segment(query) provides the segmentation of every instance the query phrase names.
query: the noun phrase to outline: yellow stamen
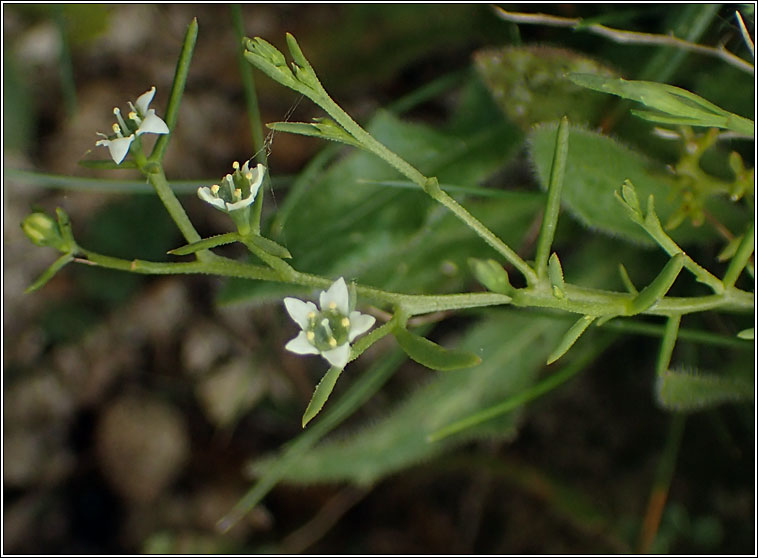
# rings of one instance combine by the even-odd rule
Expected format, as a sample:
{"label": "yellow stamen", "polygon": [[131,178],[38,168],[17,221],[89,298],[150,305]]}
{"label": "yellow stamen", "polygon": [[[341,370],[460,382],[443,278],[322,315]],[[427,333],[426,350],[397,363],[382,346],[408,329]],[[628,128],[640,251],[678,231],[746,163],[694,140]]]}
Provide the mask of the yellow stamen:
{"label": "yellow stamen", "polygon": [[315,335],[313,331],[309,331],[306,333],[306,337],[308,341],[313,342],[315,338]]}
{"label": "yellow stamen", "polygon": [[128,114],[128,117],[133,120],[136,120],[138,116],[136,112],[133,111]]}
{"label": "yellow stamen", "polygon": [[240,166],[238,161],[234,161],[232,165],[234,170],[239,170],[239,168]]}
{"label": "yellow stamen", "polygon": [[210,189],[212,193],[212,194],[217,195],[220,189],[220,186],[217,184],[213,184]]}
{"label": "yellow stamen", "polygon": [[119,125],[115,123],[114,123],[112,127],[113,130],[116,134],[120,134],[121,130]]}
{"label": "yellow stamen", "polygon": [[234,195],[236,199],[241,200],[242,194],[241,189],[237,188],[234,192]]}
{"label": "yellow stamen", "polygon": [[350,326],[350,320],[346,317],[344,317],[341,321],[341,325],[346,328]]}
{"label": "yellow stamen", "polygon": [[253,176],[252,172],[248,172],[245,177],[248,181],[252,181]]}
{"label": "yellow stamen", "polygon": [[332,301],[333,302],[330,302],[328,306],[329,308],[329,309],[333,310],[337,308],[337,306],[336,302]]}
{"label": "yellow stamen", "polygon": [[333,337],[331,337],[328,341],[330,347],[334,348],[337,346],[337,342],[335,338]]}
{"label": "yellow stamen", "polygon": [[316,317],[316,312],[312,311],[308,313],[307,317],[312,320],[313,319]]}

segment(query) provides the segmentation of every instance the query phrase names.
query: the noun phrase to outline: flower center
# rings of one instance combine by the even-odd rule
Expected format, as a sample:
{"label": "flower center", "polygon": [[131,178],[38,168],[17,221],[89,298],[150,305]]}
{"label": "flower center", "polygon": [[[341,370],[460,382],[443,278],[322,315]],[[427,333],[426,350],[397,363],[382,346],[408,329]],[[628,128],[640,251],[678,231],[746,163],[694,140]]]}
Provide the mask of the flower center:
{"label": "flower center", "polygon": [[313,312],[308,316],[309,322],[306,335],[310,343],[320,351],[327,351],[342,345],[347,342],[350,328],[350,323],[349,319],[334,308],[328,308],[324,311],[320,312]]}

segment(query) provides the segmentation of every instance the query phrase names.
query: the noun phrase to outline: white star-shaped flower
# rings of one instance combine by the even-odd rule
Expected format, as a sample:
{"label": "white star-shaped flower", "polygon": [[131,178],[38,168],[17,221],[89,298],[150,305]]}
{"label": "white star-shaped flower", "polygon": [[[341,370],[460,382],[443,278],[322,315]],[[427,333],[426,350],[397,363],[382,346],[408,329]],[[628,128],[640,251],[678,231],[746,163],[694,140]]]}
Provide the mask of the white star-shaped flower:
{"label": "white star-shaped flower", "polygon": [[319,298],[320,311],[314,303],[290,297],[284,299],[285,306],[292,319],[301,327],[301,332],[284,347],[295,354],[321,354],[332,366],[342,369],[348,362],[350,355],[350,343],[357,337],[368,331],[375,324],[375,318],[349,309],[349,294],[344,278],[340,277],[326,291],[322,291]]}
{"label": "white star-shaped flower", "polygon": [[234,172],[225,176],[222,180],[220,185],[216,184],[210,187],[200,187],[197,192],[199,198],[222,211],[229,212],[245,208],[252,204],[262,184],[267,167],[259,163],[254,169],[250,170],[246,161],[241,168],[236,160],[233,164]]}
{"label": "white star-shaped flower", "polygon": [[169,127],[160,117],[155,114],[155,110],[148,108],[155,94],[156,89],[154,85],[150,90],[139,96],[135,104],[129,103],[131,110],[126,121],[118,108],[112,109],[118,122],[113,125],[114,135],[109,137],[102,133],[98,133],[103,139],[97,141],[95,146],[104,146],[108,148],[112,159],[118,164],[124,160],[135,137],[145,133],[162,134],[169,134]]}

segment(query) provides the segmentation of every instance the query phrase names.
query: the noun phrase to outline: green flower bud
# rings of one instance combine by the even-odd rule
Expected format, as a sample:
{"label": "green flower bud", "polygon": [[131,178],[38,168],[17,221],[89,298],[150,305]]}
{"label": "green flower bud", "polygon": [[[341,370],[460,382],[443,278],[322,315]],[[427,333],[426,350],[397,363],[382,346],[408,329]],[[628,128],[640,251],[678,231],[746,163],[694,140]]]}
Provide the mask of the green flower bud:
{"label": "green flower bud", "polygon": [[42,212],[35,212],[25,218],[21,224],[21,228],[29,239],[36,245],[53,247],[62,252],[67,252],[69,247],[61,232],[59,225],[52,217]]}

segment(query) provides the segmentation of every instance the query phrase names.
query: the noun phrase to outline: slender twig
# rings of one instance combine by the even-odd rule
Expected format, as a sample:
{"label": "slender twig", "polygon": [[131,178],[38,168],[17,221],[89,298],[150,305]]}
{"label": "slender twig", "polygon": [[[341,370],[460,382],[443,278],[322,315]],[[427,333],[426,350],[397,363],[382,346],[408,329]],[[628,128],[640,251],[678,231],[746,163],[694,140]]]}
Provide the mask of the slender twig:
{"label": "slender twig", "polygon": [[561,27],[571,27],[578,31],[588,31],[619,43],[649,45],[668,46],[679,48],[722,59],[731,65],[748,73],[754,74],[754,66],[750,63],[730,52],[722,44],[718,47],[711,47],[690,42],[671,35],[662,35],[630,31],[612,28],[597,23],[583,24],[582,18],[568,18],[538,13],[525,13],[508,11],[499,7],[495,7],[496,12],[502,19],[516,23],[537,24]]}

